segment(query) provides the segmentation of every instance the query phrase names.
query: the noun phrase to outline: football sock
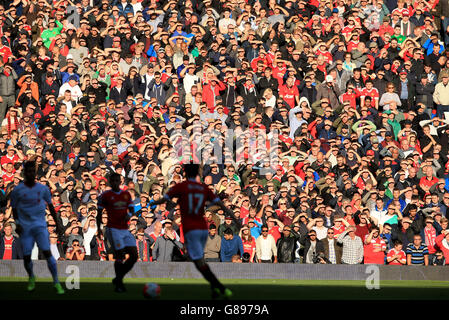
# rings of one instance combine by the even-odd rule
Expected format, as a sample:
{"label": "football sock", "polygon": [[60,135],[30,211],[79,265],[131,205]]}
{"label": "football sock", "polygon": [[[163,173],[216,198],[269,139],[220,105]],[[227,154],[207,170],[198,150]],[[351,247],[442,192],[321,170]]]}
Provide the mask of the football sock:
{"label": "football sock", "polygon": [[55,258],[52,256],[48,258],[47,259],[47,264],[48,268],[50,271],[52,275],[53,281],[55,283],[59,283],[57,268],[57,266]]}
{"label": "football sock", "polygon": [[33,264],[31,258],[31,256],[25,256],[23,262],[24,260],[24,265],[27,272],[29,276],[30,277],[34,277],[33,268]]}
{"label": "football sock", "polygon": [[122,265],[123,278],[132,268],[137,260],[137,250],[135,249],[130,249],[128,252],[128,258]]}
{"label": "football sock", "polygon": [[122,260],[116,260],[114,263],[114,267],[116,275],[116,279],[120,281],[122,281],[122,280],[124,276],[123,268],[123,264]]}
{"label": "football sock", "polygon": [[195,260],[195,264],[200,273],[201,273],[206,280],[210,283],[212,288],[217,288],[223,293],[225,289],[225,288],[219,281],[210,269],[208,265],[206,264],[199,263]]}

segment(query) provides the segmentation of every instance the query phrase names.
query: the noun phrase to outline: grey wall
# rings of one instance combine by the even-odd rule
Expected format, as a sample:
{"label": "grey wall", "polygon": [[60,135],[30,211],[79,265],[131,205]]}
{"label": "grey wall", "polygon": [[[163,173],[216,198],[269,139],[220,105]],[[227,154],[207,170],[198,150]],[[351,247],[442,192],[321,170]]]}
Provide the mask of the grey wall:
{"label": "grey wall", "polygon": [[[373,272],[369,270],[374,265],[317,265],[295,264],[252,264],[210,263],[211,268],[219,278],[228,279],[280,279],[303,280],[365,280]],[[192,263],[188,262],[158,263],[144,262],[138,262],[127,276],[134,278],[202,278]],[[449,267],[441,266],[420,267],[416,266],[379,266],[380,280],[424,280],[449,281]],[[58,269],[60,277],[65,277],[69,275],[68,270],[71,266],[78,266],[81,278],[114,278],[113,262],[81,261],[58,261]],[[22,260],[13,260],[11,261],[0,261],[0,277],[27,277]],[[45,261],[34,261],[34,271],[37,277],[51,277]]]}

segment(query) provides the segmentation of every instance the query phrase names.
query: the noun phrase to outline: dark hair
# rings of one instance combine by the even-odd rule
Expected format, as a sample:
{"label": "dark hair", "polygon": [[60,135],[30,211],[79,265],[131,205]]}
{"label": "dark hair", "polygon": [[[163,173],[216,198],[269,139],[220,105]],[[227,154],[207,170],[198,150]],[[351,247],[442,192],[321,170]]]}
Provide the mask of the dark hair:
{"label": "dark hair", "polygon": [[24,166],[23,164],[25,170],[31,168],[35,169],[36,167],[36,162],[33,160],[28,160],[30,161],[26,161],[24,164]]}
{"label": "dark hair", "polygon": [[108,180],[110,181],[114,178],[115,178],[119,177],[117,178],[121,179],[121,175],[116,172],[112,172],[110,175]]}
{"label": "dark hair", "polygon": [[233,235],[233,232],[231,228],[227,228],[224,230],[224,234],[227,235]]}
{"label": "dark hair", "polygon": [[184,165],[184,171],[187,178],[192,178],[196,177],[199,173],[199,165],[197,164],[193,164],[189,163]]}

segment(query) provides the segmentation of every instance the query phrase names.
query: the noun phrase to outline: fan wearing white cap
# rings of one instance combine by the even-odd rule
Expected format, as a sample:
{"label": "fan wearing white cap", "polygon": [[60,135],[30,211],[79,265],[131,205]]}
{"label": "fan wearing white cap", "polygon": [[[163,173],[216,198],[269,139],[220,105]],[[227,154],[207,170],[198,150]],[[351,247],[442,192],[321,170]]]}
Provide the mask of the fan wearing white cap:
{"label": "fan wearing white cap", "polygon": [[336,73],[336,71],[332,70],[325,78],[324,82],[318,86],[317,91],[317,95],[316,100],[320,100],[323,98],[328,98],[329,102],[333,109],[334,109],[339,105],[338,98],[340,95],[340,90],[336,84],[335,83],[335,77],[330,73]]}

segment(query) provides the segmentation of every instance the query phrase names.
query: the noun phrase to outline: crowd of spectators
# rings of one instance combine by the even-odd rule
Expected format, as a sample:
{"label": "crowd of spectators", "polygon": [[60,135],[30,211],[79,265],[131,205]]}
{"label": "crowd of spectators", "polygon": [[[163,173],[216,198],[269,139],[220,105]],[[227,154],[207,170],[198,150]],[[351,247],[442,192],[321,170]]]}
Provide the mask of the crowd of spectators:
{"label": "crowd of spectators", "polygon": [[[114,260],[104,229],[108,218],[104,212],[99,227],[96,222],[98,196],[107,189],[107,176],[114,171],[123,177],[122,187],[131,193],[135,210],[128,229],[135,235],[140,261],[185,261],[184,237],[179,209],[171,204],[151,205],[174,184],[182,180],[182,162],[202,162],[202,179],[235,214],[227,218],[217,208],[208,208],[206,215],[210,231],[205,254],[207,261],[263,263],[358,263],[436,265],[449,264],[449,48],[449,0],[201,0],[123,0],[0,0],[0,259],[21,259],[21,247],[9,204],[9,193],[22,179],[22,162],[33,158],[38,164],[38,181],[49,186],[57,213],[57,222],[48,216],[51,250],[56,259],[83,260]],[[36,249],[32,259],[42,257]]]}

